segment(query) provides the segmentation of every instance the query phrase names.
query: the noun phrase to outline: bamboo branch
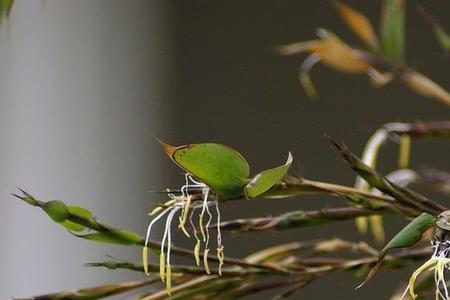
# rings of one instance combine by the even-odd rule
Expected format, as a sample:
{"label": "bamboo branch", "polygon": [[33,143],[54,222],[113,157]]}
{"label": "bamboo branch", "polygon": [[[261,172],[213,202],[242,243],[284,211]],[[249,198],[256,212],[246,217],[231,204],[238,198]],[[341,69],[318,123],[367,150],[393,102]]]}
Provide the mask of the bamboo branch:
{"label": "bamboo branch", "polygon": [[[396,199],[403,207],[399,206],[397,207],[404,210],[404,207],[408,207],[409,209],[418,212],[427,212],[431,214],[436,215],[448,209],[446,207],[412,191],[406,188],[403,188],[390,182],[384,177],[365,164],[344,145],[336,142],[330,138],[330,140],[334,146],[339,152],[346,163],[365,180],[372,186],[389,195]],[[407,212],[411,214],[411,211]]]}
{"label": "bamboo branch", "polygon": [[[283,230],[301,227],[321,225],[337,221],[351,220],[357,217],[376,215],[392,213],[392,210],[386,208],[374,209],[367,209],[352,207],[343,207],[341,208],[328,208],[310,211],[296,211],[290,212],[274,217],[256,218],[238,219],[222,222],[220,225],[221,230],[226,230],[244,232],[272,230]],[[217,227],[217,224],[213,224],[212,228]]]}

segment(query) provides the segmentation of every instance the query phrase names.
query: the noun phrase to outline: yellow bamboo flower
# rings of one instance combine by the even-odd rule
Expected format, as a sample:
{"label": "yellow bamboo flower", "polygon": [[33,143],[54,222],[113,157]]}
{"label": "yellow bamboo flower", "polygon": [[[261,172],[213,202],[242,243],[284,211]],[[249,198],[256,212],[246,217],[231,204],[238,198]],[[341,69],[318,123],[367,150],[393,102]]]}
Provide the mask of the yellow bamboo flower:
{"label": "yellow bamboo flower", "polygon": [[[171,293],[171,256],[172,236],[171,231],[172,221],[177,212],[182,211],[178,217],[179,223],[178,227],[189,239],[190,235],[185,226],[188,218],[196,241],[194,249],[194,256],[197,265],[200,265],[200,253],[202,240],[199,238],[196,227],[193,221],[193,217],[196,210],[201,208],[201,213],[198,215],[201,233],[204,245],[203,261],[206,274],[211,273],[208,261],[210,235],[209,230],[213,217],[209,207],[214,205],[216,209],[217,220],[217,224],[220,224],[220,211],[218,205],[218,201],[214,199],[211,200],[210,189],[203,183],[195,180],[189,174],[185,174],[186,184],[181,187],[181,194],[178,195],[168,192],[170,200],[163,205],[153,210],[150,214],[153,218],[148,227],[144,246],[142,251],[144,270],[147,275],[149,274],[148,265],[148,246],[150,242],[150,238],[151,230],[154,224],[163,217],[167,215],[163,237],[161,242],[159,275],[162,282],[166,282],[166,289],[169,297]],[[217,226],[217,254],[219,261],[219,266],[218,271],[221,276],[224,259],[221,237],[220,226]],[[193,201],[192,197],[189,193],[189,188],[200,188],[202,192],[202,201]]]}
{"label": "yellow bamboo flower", "polygon": [[414,271],[409,280],[408,285],[401,299],[403,299],[408,292],[412,299],[416,299],[418,296],[414,290],[416,281],[419,275],[426,270],[430,271],[434,271],[434,275],[436,288],[435,292],[437,300],[441,299],[444,300],[450,300],[449,292],[447,287],[447,283],[445,279],[445,271],[450,269],[450,258],[448,258],[450,251],[450,241],[435,241],[433,246],[435,250],[431,258],[418,268]]}

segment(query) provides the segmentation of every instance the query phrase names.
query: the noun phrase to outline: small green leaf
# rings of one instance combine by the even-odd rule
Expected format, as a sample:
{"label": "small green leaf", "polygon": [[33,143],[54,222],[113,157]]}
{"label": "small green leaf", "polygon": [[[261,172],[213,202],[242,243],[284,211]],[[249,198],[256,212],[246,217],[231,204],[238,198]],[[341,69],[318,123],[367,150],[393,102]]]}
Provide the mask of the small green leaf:
{"label": "small green leaf", "polygon": [[119,231],[103,232],[82,235],[74,234],[76,236],[85,239],[100,242],[117,244],[126,245],[139,244],[141,241],[141,237],[137,234],[133,232],[122,230]]}
{"label": "small green leaf", "polygon": [[384,257],[389,250],[396,248],[401,248],[408,247],[413,245],[419,241],[423,233],[427,230],[432,226],[435,225],[436,219],[435,217],[427,213],[423,213],[414,219],[398,233],[391,240],[384,248],[379,255],[380,258]]}
{"label": "small green leaf", "polygon": [[396,62],[402,62],[404,58],[405,46],[405,0],[384,0],[382,8],[381,23],[381,39],[385,57],[391,61]]}
{"label": "small green leaf", "polygon": [[249,167],[247,162],[241,154],[229,147],[219,144],[212,143],[192,144],[176,147],[166,144],[162,141],[158,140],[169,157],[181,168],[203,182],[215,192],[221,199],[229,199],[242,197],[244,193],[244,188],[248,181],[249,171]]}
{"label": "small green leaf", "polygon": [[382,264],[384,258],[389,250],[396,248],[402,248],[409,247],[417,243],[425,232],[430,228],[436,223],[436,218],[428,213],[423,213],[415,218],[398,233],[394,236],[391,240],[383,249],[379,254],[377,263],[371,270],[368,274],[366,278],[357,288],[361,287],[370,280]]}
{"label": "small green leaf", "polygon": [[53,200],[48,202],[42,207],[47,214],[48,214],[51,219],[57,223],[61,223],[63,222],[67,219],[68,215],[68,210],[66,205],[62,202],[57,200]]}
{"label": "small green leaf", "polygon": [[245,188],[245,193],[248,198],[253,198],[267,191],[271,188],[283,178],[286,174],[293,160],[291,153],[289,153],[288,158],[285,164],[281,166],[264,171],[255,176],[247,185]]}

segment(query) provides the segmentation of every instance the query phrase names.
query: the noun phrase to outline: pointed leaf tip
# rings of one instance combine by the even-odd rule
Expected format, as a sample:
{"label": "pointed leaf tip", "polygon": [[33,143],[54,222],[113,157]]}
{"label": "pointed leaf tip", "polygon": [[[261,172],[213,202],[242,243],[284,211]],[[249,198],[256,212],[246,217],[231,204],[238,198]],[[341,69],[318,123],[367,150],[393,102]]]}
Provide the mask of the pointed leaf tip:
{"label": "pointed leaf tip", "polygon": [[177,147],[175,147],[169,144],[164,142],[164,141],[159,138],[155,136],[152,137],[160,144],[160,145],[169,157],[173,160],[173,156],[175,152]]}

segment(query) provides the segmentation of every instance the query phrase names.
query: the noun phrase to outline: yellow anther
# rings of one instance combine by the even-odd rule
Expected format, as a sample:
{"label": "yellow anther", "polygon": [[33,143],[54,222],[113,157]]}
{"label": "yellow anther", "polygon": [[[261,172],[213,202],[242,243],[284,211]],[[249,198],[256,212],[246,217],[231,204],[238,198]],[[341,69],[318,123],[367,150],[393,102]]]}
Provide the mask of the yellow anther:
{"label": "yellow anther", "polygon": [[167,265],[166,278],[166,290],[168,295],[171,296],[171,265],[169,264]]}
{"label": "yellow anther", "polygon": [[193,197],[189,195],[186,199],[186,201],[183,208],[182,221],[183,227],[186,222],[188,215],[189,210],[192,198]]}
{"label": "yellow anther", "polygon": [[219,261],[218,269],[218,273],[221,277],[222,273],[222,267],[224,263],[224,246],[220,246],[222,247],[217,248],[217,257]]}
{"label": "yellow anther", "polygon": [[200,266],[200,240],[197,240],[196,244],[194,248],[194,254],[197,267],[198,266]]}
{"label": "yellow anther", "polygon": [[411,141],[411,137],[406,134],[402,134],[400,138],[399,156],[399,160],[398,164],[400,169],[403,169],[408,168],[410,159]]}
{"label": "yellow anther", "polygon": [[166,202],[161,206],[159,206],[152,210],[149,214],[149,216],[152,216],[156,214],[161,211],[164,207],[169,207],[176,203],[176,200],[172,199],[174,200],[170,200]]}
{"label": "yellow anther", "polygon": [[208,275],[211,274],[211,273],[208,261],[208,257],[209,249],[205,249],[204,252],[204,256],[203,258],[205,270]]}
{"label": "yellow anther", "polygon": [[182,217],[179,217],[179,223],[180,221],[179,228],[181,228],[182,231],[189,239],[190,235],[187,231],[185,227],[185,223],[183,222]]}
{"label": "yellow anther", "polygon": [[146,247],[143,247],[142,256],[144,271],[146,275],[149,275],[148,268],[148,247],[144,246]]}
{"label": "yellow anther", "polygon": [[163,207],[159,206],[155,208],[149,213],[149,216],[152,216],[158,213],[163,209],[161,208]]}
{"label": "yellow anther", "polygon": [[166,275],[165,272],[165,256],[163,252],[161,252],[160,257],[160,273],[159,271],[161,281],[164,282],[165,280]]}

